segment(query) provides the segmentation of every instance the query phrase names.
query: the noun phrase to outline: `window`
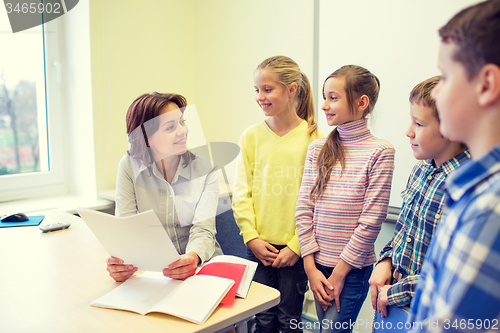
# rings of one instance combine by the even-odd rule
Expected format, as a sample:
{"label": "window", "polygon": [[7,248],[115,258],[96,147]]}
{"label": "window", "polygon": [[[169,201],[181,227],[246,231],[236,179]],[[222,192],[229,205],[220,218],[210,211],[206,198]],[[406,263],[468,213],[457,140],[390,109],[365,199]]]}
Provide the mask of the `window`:
{"label": "window", "polygon": [[2,49],[0,56],[0,202],[49,194],[58,194],[65,191],[62,153],[60,100],[59,89],[61,78],[58,50],[59,37],[57,20],[13,35],[6,12],[0,11],[0,42]]}
{"label": "window", "polygon": [[46,113],[44,58],[43,32],[27,34],[5,34],[1,36],[4,52],[0,53],[0,175],[46,171],[50,170],[48,164]]}

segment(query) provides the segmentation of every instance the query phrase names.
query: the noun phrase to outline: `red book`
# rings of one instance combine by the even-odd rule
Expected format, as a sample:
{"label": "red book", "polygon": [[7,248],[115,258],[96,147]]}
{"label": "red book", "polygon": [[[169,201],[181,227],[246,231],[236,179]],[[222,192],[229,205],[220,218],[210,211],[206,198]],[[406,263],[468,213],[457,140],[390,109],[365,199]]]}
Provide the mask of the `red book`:
{"label": "red book", "polygon": [[220,305],[227,306],[232,306],[234,302],[237,290],[244,275],[247,266],[243,264],[230,263],[226,262],[212,262],[214,263],[209,263],[202,267],[196,275],[207,275],[216,276],[233,280],[235,282],[229,291],[225,296],[220,303]]}

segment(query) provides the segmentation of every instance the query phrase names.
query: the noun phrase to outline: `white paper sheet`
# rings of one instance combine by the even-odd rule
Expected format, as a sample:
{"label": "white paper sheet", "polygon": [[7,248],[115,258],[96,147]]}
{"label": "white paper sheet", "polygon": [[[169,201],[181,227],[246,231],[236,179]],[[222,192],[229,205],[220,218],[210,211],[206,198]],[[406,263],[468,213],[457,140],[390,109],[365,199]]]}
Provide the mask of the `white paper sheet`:
{"label": "white paper sheet", "polygon": [[125,264],[131,264],[135,266],[140,270],[160,272],[170,264],[180,258],[178,253],[155,213],[151,210],[127,217],[118,217],[108,214],[84,208],[77,208],[77,212],[86,223],[103,246],[110,255],[124,260]]}

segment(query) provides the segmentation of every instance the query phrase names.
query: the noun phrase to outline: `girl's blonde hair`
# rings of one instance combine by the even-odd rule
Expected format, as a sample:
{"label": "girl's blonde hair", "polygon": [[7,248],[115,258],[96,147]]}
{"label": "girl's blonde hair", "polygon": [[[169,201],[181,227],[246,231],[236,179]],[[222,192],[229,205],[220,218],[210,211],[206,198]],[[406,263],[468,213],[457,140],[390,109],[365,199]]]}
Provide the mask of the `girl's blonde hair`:
{"label": "girl's blonde hair", "polygon": [[301,118],[307,121],[309,128],[309,135],[311,136],[317,132],[317,124],[315,118],[314,103],[312,90],[308,79],[306,75],[302,73],[298,65],[291,58],[284,56],[274,56],[264,60],[256,69],[256,71],[263,70],[276,74],[276,78],[278,82],[287,88],[294,82],[297,84],[297,91],[295,95],[295,106],[297,115]]}
{"label": "girl's blonde hair", "polygon": [[[369,104],[365,109],[362,117],[365,118],[368,114],[372,112],[378,97],[380,86],[378,78],[365,68],[355,65],[347,65],[341,67],[326,78],[325,82],[331,78],[345,78],[345,84],[344,88],[351,113],[355,113],[356,100],[365,94],[369,100]],[[340,162],[343,171],[345,167],[345,149],[336,127],[328,136],[318,156],[317,165],[317,169],[318,175],[310,194],[310,198],[315,201],[322,195],[330,178],[333,167]],[[324,90],[323,85],[323,96],[325,99]]]}

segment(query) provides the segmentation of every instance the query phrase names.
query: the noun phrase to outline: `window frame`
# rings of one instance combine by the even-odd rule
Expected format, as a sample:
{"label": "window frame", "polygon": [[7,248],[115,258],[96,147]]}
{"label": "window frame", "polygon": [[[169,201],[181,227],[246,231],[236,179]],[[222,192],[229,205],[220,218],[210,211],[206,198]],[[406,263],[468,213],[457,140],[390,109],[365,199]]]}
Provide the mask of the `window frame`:
{"label": "window frame", "polygon": [[67,162],[64,157],[65,117],[62,110],[64,103],[62,91],[62,84],[63,54],[61,46],[62,40],[62,21],[56,19],[41,26],[43,37],[45,83],[44,87],[46,98],[45,110],[46,114],[48,155],[49,163],[49,170],[36,172],[4,175],[0,176],[0,202],[64,194],[68,191],[65,169]]}

